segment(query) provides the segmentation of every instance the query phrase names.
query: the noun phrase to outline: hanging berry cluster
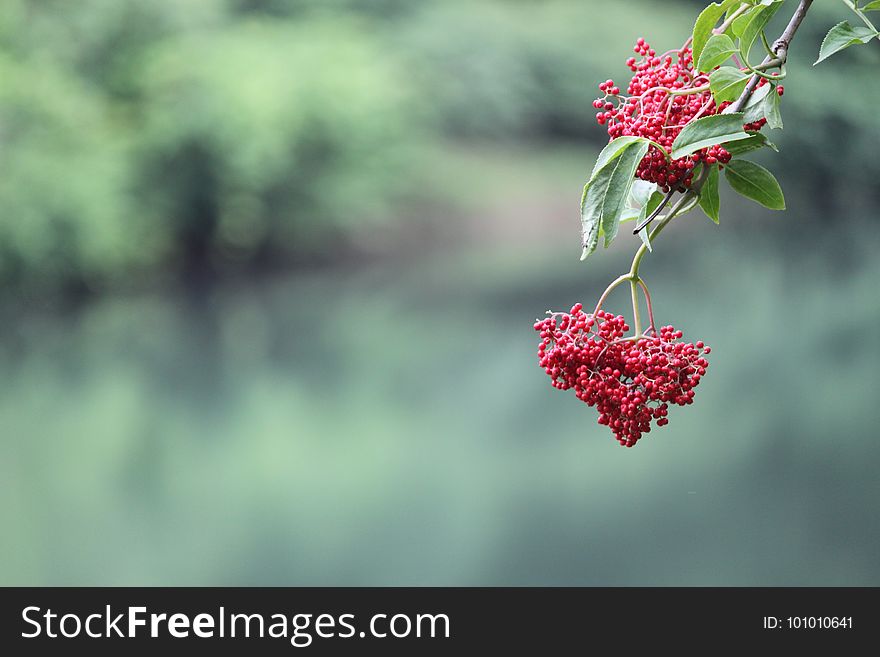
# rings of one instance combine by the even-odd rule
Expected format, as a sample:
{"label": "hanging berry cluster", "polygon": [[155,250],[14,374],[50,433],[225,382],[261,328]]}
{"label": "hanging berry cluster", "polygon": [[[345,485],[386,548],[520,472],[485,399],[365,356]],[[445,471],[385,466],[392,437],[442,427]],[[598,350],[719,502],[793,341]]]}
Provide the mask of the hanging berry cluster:
{"label": "hanging berry cluster", "polygon": [[682,333],[667,325],[650,337],[643,337],[634,341],[623,338],[630,328],[623,317],[600,310],[593,315],[585,314],[580,303],[574,305],[569,313],[549,313],[549,317],[534,324],[541,337],[538,352],[539,363],[551,379],[553,387],[562,390],[574,389],[576,397],[599,411],[598,423],[609,427],[620,445],[632,448],[644,433],[650,432],[652,421],[659,427],[667,424],[668,404],[683,406],[692,403],[695,389],[709,364],[704,356],[710,354],[710,348],[701,343],[681,343]]}

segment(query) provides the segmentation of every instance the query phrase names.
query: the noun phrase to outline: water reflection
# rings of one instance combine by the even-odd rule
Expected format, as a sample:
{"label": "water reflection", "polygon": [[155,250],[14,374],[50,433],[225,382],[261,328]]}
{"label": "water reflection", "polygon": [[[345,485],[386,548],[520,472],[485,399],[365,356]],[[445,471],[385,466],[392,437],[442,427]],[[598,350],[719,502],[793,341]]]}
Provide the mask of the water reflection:
{"label": "water reflection", "polygon": [[[10,320],[0,387],[0,513],[6,530],[0,546],[0,581],[5,584],[873,584],[880,581],[877,459],[880,454],[873,417],[880,311],[873,296],[878,264],[846,279],[804,282],[756,248],[744,260],[719,249],[698,254],[673,242],[651,262],[655,296],[688,333],[713,344],[713,361],[694,407],[674,412],[670,426],[629,450],[620,449],[574,397],[551,391],[533,361],[532,319],[538,312],[593,293],[622,257],[611,253],[584,287],[568,266],[537,257],[504,265],[483,253],[471,259],[298,275],[192,297],[158,295],[104,300],[74,314]],[[740,275],[712,280],[697,274],[711,267]],[[815,308],[827,308],[836,321],[815,322]]]}

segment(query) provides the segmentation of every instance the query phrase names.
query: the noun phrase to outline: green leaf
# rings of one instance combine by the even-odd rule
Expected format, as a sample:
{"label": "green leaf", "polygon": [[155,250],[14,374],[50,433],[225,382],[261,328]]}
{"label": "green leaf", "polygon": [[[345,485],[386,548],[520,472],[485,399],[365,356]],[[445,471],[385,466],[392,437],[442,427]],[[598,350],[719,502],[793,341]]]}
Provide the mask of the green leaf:
{"label": "green leaf", "polygon": [[605,146],[599,155],[593,169],[589,180],[592,181],[600,170],[604,168],[610,161],[617,157],[627,148],[635,143],[648,141],[645,138],[637,136],[623,136],[614,139]]}
{"label": "green leaf", "polygon": [[743,131],[742,113],[730,113],[713,115],[692,121],[685,126],[673,142],[671,158],[676,159],[692,153],[705,147],[730,141],[749,138],[749,134]]}
{"label": "green leaf", "polygon": [[744,108],[743,107],[745,122],[749,123],[749,110],[760,103],[760,102],[774,87],[771,83],[767,83],[754,89],[748,99]]}
{"label": "green leaf", "polygon": [[658,191],[654,191],[651,195],[647,203],[644,208],[645,212],[642,218],[643,219],[655,211],[663,201],[666,195]]}
{"label": "green leaf", "polygon": [[599,170],[591,181],[585,186],[581,206],[583,245],[582,260],[591,254],[598,244],[600,228],[604,234],[607,247],[617,234],[620,218],[623,213],[633,182],[634,175],[638,165],[650,146],[646,141],[631,142],[623,151]]}
{"label": "green leaf", "polygon": [[772,129],[779,129],[783,128],[783,123],[780,110],[780,98],[778,94],[775,90],[771,93],[769,93],[763,103],[766,107],[766,111],[767,125]]}
{"label": "green leaf", "polygon": [[747,26],[759,11],[763,8],[759,6],[754,6],[735,19],[731,25],[731,32],[737,38],[741,36]]}
{"label": "green leaf", "polygon": [[748,59],[749,52],[755,40],[782,5],[782,1],[780,0],[774,2],[763,4],[746,25],[741,33],[740,40],[740,48],[745,59]]}
{"label": "green leaf", "polygon": [[635,179],[631,190],[629,202],[631,207],[640,208],[647,204],[652,196],[657,190],[657,184],[640,179]]}
{"label": "green leaf", "polygon": [[735,100],[742,93],[746,86],[750,76],[731,66],[724,66],[710,73],[709,79],[711,91],[716,103]]}
{"label": "green leaf", "polygon": [[647,248],[649,252],[653,252],[652,246],[650,242],[649,235],[649,230],[650,226],[645,226],[642,230],[638,232],[638,236],[639,236],[642,242]]}
{"label": "green leaf", "polygon": [[744,4],[749,5],[753,7],[770,2],[776,0],[741,0],[741,2],[736,3],[728,9],[725,18],[729,19],[732,14],[739,9],[740,4]]}
{"label": "green leaf", "polygon": [[701,208],[710,219],[717,224],[719,223],[719,213],[720,201],[718,187],[718,182],[719,178],[717,166],[712,166],[706,179],[700,191],[699,203]]}
{"label": "green leaf", "polygon": [[[656,183],[650,183],[636,178],[632,187],[629,197],[628,208],[619,222],[636,221],[640,223],[650,214],[654,212],[666,196],[658,191]],[[649,227],[645,226],[638,234],[640,238],[650,251],[652,248],[647,236]]]}
{"label": "green leaf", "polygon": [[702,51],[697,68],[699,71],[708,72],[725,62],[731,55],[735,54],[738,50],[732,40],[724,33],[719,35],[713,35],[708,41]]}
{"label": "green leaf", "polygon": [[693,30],[692,48],[694,61],[699,61],[704,47],[712,35],[712,32],[722,15],[732,6],[738,4],[738,0],[724,0],[721,2],[714,2],[708,5],[699,15],[696,20]]}
{"label": "green leaf", "polygon": [[880,11],[880,0],[873,0],[873,1],[860,8],[862,12],[863,11]]}
{"label": "green leaf", "polygon": [[[621,224],[638,219],[645,209],[657,187],[656,183],[650,183],[646,181],[636,178],[630,190],[625,207],[620,219]],[[600,228],[600,235],[605,234]]]}
{"label": "green leaf", "polygon": [[729,161],[725,167],[725,177],[733,189],[742,195],[770,209],[777,210],[785,210],[785,203],[782,191],[774,176],[765,168],[751,161],[738,159]]}
{"label": "green leaf", "polygon": [[607,248],[616,236],[619,228],[620,218],[625,210],[630,191],[634,183],[635,172],[649,147],[649,143],[638,143],[628,148],[620,157],[621,166],[617,168],[613,175],[609,188],[609,194],[605,200],[602,215],[602,229],[604,236],[604,246]]}
{"label": "green leaf", "polygon": [[[658,208],[665,198],[664,194],[658,191],[654,191],[650,197],[647,203],[644,207],[639,218],[639,222],[643,221],[648,216],[654,212]],[[649,251],[652,251],[652,247],[649,239],[649,234],[650,226],[645,226],[638,234],[643,244],[647,247]]]}
{"label": "green leaf", "polygon": [[863,27],[859,26],[855,27],[851,26],[848,21],[844,21],[831,28],[824,38],[819,51],[819,56],[814,65],[819,63],[834,54],[852,45],[866,43],[878,35],[878,32],[867,27]]}
{"label": "green leaf", "polygon": [[758,98],[757,102],[753,103],[751,99],[744,112],[744,123],[752,123],[764,117],[767,121],[767,125],[772,129],[783,128],[783,123],[780,110],[780,99],[774,87],[769,84],[755,91],[755,95],[760,91],[764,91]]}
{"label": "green leaf", "polygon": [[733,157],[748,152],[759,149],[766,146],[777,152],[777,147],[761,132],[752,133],[749,138],[729,143],[725,143],[724,147]]}
{"label": "green leaf", "polygon": [[747,102],[743,112],[744,116],[744,123],[752,123],[766,117],[766,113],[765,100],[769,93],[772,89],[770,83],[755,89]]}

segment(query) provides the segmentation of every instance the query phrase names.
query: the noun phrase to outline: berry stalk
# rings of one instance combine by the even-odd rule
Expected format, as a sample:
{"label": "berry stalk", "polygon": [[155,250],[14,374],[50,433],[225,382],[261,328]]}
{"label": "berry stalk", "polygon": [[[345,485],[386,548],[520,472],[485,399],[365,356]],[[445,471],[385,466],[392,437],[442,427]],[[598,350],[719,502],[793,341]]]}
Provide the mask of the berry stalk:
{"label": "berry stalk", "polygon": [[638,293],[638,283],[640,282],[638,278],[630,278],[631,295],[634,323],[634,337],[642,336],[642,326]]}

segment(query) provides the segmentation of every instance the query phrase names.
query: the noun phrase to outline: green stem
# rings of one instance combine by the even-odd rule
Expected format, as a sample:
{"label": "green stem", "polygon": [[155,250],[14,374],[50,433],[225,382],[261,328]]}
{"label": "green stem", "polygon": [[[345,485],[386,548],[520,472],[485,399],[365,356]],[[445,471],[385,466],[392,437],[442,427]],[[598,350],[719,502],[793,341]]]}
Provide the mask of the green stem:
{"label": "green stem", "polygon": [[[640,279],[638,271],[641,260],[647,251],[646,245],[642,245],[636,253],[629,272],[620,276],[610,283],[599,298],[592,316],[596,316],[610,293],[617,287],[625,282],[630,281],[631,289],[635,333],[632,339],[636,339],[643,334],[640,308],[638,298],[638,286],[642,287],[645,295],[652,329],[654,329],[654,320],[650,297],[647,287],[644,282]],[[699,200],[699,192],[692,189],[685,193],[654,229],[650,234],[650,240],[654,239],[672,219],[692,209]],[[696,183],[702,184],[703,176]]]}
{"label": "green stem", "polygon": [[730,15],[723,23],[712,31],[715,35],[722,34],[731,26],[735,19],[752,7],[747,3],[742,3],[739,8],[732,13]]}
{"label": "green stem", "polygon": [[602,294],[598,301],[592,316],[595,317],[601,308],[602,305],[612,290],[621,284],[631,279],[630,273],[628,273],[618,277],[618,278],[611,282]]}
{"label": "green stem", "polygon": [[637,279],[630,279],[631,293],[634,322],[634,330],[636,337],[642,334],[641,318],[640,313],[640,306],[638,296],[638,283]]}
{"label": "green stem", "polygon": [[[699,192],[688,191],[682,196],[669,212],[650,233],[648,241],[652,242],[672,219],[690,210],[694,205],[699,196]],[[647,245],[642,244],[634,256],[630,270],[623,278],[635,282],[639,282],[639,269],[641,261],[648,250]]]}
{"label": "green stem", "polygon": [[878,31],[871,21],[865,16],[863,12],[858,9],[851,0],[841,0],[846,5],[855,13],[859,16],[859,17],[868,27],[876,32]]}
{"label": "green stem", "polygon": [[771,58],[775,58],[776,54],[773,50],[765,34],[764,30],[760,30],[760,36],[762,43],[767,55]]}
{"label": "green stem", "polygon": [[[744,55],[743,57],[743,64],[753,74],[770,81],[777,81],[785,78],[785,73],[784,71],[777,74],[767,74],[762,71],[772,67],[765,64],[763,65],[754,66],[750,65]],[[774,62],[768,62],[769,64]]]}
{"label": "green stem", "polygon": [[657,333],[656,329],[651,297],[648,289],[643,279],[639,279],[638,283],[642,289],[645,297],[649,320],[650,324],[650,328],[655,335]]}
{"label": "green stem", "polygon": [[753,71],[757,72],[764,71],[768,70],[772,68],[778,68],[784,66],[785,62],[785,59],[776,57],[772,59],[767,59],[760,64],[750,67]]}

